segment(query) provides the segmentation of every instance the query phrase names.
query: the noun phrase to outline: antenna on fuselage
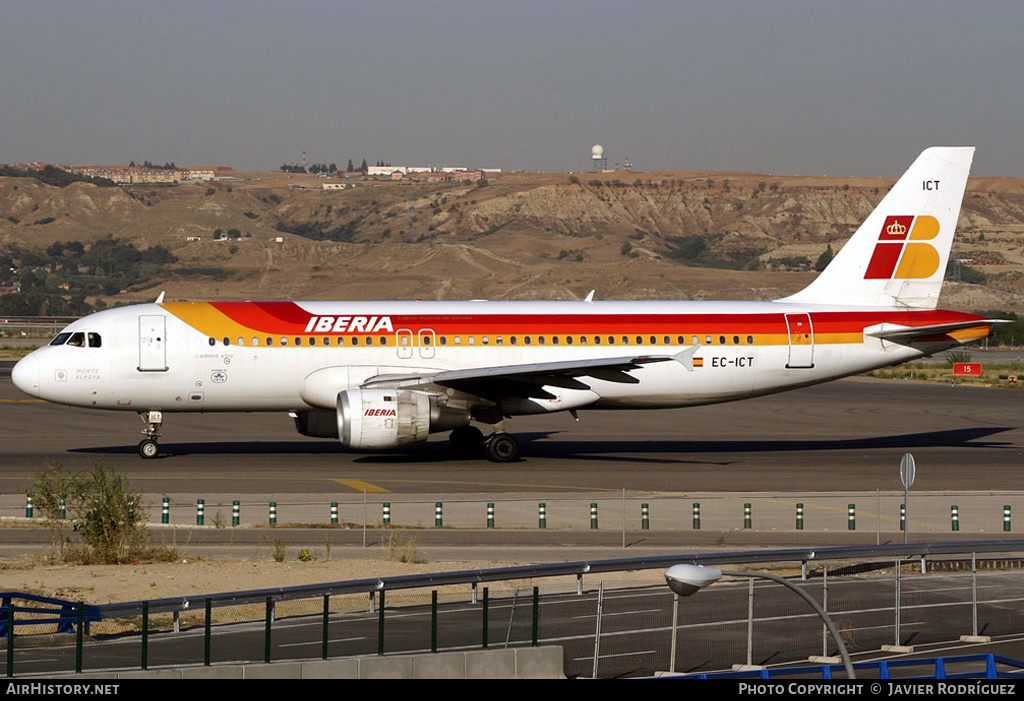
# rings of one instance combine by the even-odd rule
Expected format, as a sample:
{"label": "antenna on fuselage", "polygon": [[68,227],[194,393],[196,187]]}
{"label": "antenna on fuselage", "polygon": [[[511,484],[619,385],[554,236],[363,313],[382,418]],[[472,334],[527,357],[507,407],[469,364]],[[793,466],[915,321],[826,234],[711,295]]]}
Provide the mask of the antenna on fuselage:
{"label": "antenna on fuselage", "polygon": [[156,304],[160,304],[163,303],[165,295],[165,291],[161,291],[161,292],[155,302]]}
{"label": "antenna on fuselage", "polygon": [[597,290],[591,290],[589,294],[586,297],[584,301],[587,302],[592,302],[594,297],[595,291]]}

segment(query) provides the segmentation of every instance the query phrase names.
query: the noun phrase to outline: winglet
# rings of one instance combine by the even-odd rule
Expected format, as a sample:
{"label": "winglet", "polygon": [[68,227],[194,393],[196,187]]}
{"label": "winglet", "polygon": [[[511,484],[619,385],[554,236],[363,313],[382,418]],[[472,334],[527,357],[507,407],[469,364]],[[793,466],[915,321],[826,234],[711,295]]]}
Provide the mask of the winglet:
{"label": "winglet", "polygon": [[165,291],[161,291],[158,297],[155,302],[157,304],[162,304],[164,300],[165,295]]}
{"label": "winglet", "polygon": [[686,370],[692,372],[693,370],[693,359],[696,352],[701,348],[701,344],[698,343],[673,355],[672,358],[684,366]]}

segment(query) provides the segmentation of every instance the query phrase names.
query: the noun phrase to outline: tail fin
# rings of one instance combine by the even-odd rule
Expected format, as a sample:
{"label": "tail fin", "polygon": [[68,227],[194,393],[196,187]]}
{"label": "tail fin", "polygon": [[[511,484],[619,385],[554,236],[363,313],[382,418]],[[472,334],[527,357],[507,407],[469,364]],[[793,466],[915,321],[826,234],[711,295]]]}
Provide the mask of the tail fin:
{"label": "tail fin", "polygon": [[974,152],[974,147],[931,147],[921,154],[815,281],[799,293],[778,301],[788,302],[870,306],[936,308]]}

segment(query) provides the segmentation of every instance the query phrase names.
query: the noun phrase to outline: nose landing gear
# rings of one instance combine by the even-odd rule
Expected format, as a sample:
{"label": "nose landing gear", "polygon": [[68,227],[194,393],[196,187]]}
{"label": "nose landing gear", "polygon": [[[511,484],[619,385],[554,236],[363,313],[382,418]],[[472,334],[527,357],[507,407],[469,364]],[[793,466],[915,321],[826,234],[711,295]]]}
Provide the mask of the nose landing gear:
{"label": "nose landing gear", "polygon": [[146,425],[142,432],[145,437],[138,445],[138,454],[145,459],[153,459],[159,456],[160,452],[160,446],[158,442],[159,434],[162,423],[162,412],[158,411],[149,411],[145,412],[140,412],[139,416]]}

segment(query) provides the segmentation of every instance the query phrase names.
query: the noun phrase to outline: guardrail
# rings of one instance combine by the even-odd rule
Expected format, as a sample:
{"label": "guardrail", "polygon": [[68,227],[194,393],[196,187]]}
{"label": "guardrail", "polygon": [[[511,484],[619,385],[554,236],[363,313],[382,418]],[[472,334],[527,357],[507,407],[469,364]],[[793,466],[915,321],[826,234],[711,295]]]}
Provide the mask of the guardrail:
{"label": "guardrail", "polygon": [[105,617],[141,615],[144,602],[148,604],[150,613],[182,611],[190,608],[194,602],[209,602],[214,606],[262,603],[269,599],[276,601],[348,594],[369,594],[386,591],[459,585],[477,585],[490,582],[572,576],[577,578],[580,590],[585,575],[654,569],[666,569],[674,564],[686,563],[707,566],[799,562],[805,573],[807,562],[868,559],[892,561],[898,558],[917,557],[925,563],[927,556],[986,554],[1024,551],[1024,540],[956,543],[895,544],[876,546],[856,546],[719,553],[701,553],[521,566],[375,578],[281,588],[219,593],[193,597],[184,597],[97,605],[96,610]]}

